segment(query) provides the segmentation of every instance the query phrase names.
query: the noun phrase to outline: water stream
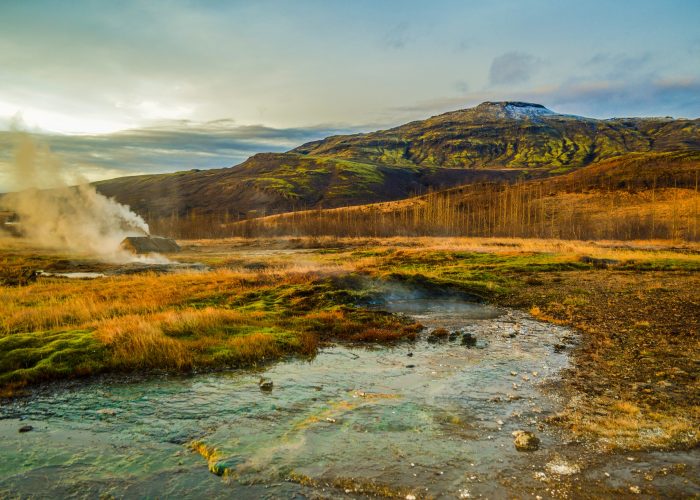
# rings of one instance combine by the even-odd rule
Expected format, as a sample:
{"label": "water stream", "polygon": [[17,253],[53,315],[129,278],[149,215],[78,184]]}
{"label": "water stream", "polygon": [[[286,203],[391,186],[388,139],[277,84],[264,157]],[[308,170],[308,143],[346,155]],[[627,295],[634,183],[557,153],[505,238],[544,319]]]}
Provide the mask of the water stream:
{"label": "water stream", "polygon": [[[322,350],[313,360],[291,360],[275,364],[259,374],[243,371],[124,380],[104,379],[37,393],[0,407],[0,497],[34,495],[67,498],[170,496],[208,498],[327,498],[351,497],[385,488],[401,496],[460,498],[481,495],[500,496],[518,484],[538,481],[534,473],[552,459],[552,447],[562,439],[549,427],[542,426],[542,418],[562,405],[544,386],[556,383],[558,372],[568,364],[567,349],[576,339],[570,330],[536,321],[521,313],[453,300],[397,300],[386,305],[389,310],[411,314],[428,327],[461,331],[458,336],[430,343],[425,338],[391,348],[337,346]],[[511,433],[519,428],[536,432],[542,441],[541,451],[525,453],[515,450]],[[262,375],[274,381],[271,392],[261,391],[257,382]],[[191,448],[193,441],[213,453],[209,460]],[[476,346],[461,345],[463,332],[476,337]],[[32,432],[17,432],[24,425],[34,426]]]}

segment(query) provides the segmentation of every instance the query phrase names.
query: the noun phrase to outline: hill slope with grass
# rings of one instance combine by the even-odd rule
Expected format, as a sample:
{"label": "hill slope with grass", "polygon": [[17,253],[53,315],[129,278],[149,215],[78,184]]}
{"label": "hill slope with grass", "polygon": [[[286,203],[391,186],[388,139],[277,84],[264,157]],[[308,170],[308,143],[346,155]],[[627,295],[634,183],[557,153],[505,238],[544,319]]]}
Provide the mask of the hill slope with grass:
{"label": "hill slope with grass", "polygon": [[513,180],[523,174],[521,170],[449,168],[371,164],[339,158],[309,156],[296,153],[261,153],[253,156],[240,165],[224,169],[196,170],[164,174],[124,177],[95,183],[98,190],[105,195],[117,199],[148,219],[173,216],[186,217],[194,215],[223,214],[234,220],[302,209],[339,207],[381,201],[402,199],[429,190],[488,180]]}
{"label": "hill slope with grass", "polygon": [[328,208],[402,199],[418,193],[481,181],[527,179],[560,174],[624,154],[700,150],[700,120],[660,118],[638,118],[599,120],[555,113],[540,105],[520,102],[487,102],[473,108],[443,114],[390,129],[364,134],[336,136],[305,144],[287,153],[265,153],[255,155],[239,165],[229,168],[121,178],[97,183],[97,188],[103,193],[129,205],[148,219],[172,216],[179,217],[215,213],[238,219],[305,208]]}
{"label": "hill slope with grass", "polygon": [[305,144],[293,151],[310,155],[349,158],[356,161],[377,162],[381,164],[480,168],[495,167],[541,169],[555,173],[589,164],[630,152],[655,152],[693,149],[700,150],[700,120],[692,120],[665,118],[619,118],[600,120],[556,113],[538,104],[518,102],[485,102],[473,108],[450,112],[390,129],[364,134],[337,136]]}
{"label": "hill slope with grass", "polygon": [[513,183],[481,183],[466,185],[397,201],[335,209],[289,213],[236,223],[222,228],[224,235],[403,236],[492,236],[576,239],[669,239],[700,240],[700,152],[686,151],[671,153],[635,153],[599,162],[564,175]]}

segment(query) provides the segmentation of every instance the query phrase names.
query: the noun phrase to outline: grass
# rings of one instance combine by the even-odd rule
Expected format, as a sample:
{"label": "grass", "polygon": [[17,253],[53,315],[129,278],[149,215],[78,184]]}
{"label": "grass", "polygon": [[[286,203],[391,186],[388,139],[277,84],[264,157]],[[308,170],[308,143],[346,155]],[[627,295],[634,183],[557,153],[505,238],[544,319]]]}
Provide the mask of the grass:
{"label": "grass", "polygon": [[8,395],[22,386],[52,379],[89,375],[101,372],[162,370],[181,371],[257,365],[289,355],[312,356],[321,343],[335,340],[358,341],[393,341],[414,338],[417,327],[405,319],[357,306],[364,296],[357,276],[337,277],[321,270],[309,271],[305,266],[267,271],[219,269],[208,273],[152,274],[110,277],[98,280],[41,279],[26,286],[0,288],[0,385]]}
{"label": "grass", "polygon": [[[118,276],[91,281],[45,278],[24,286],[0,286],[0,385],[5,396],[22,390],[22,385],[107,371],[190,370],[256,365],[291,355],[310,356],[326,342],[390,342],[414,338],[421,327],[396,316],[363,307],[377,299],[377,283],[389,282],[438,293],[460,291],[494,303],[523,309],[542,320],[577,328],[583,335],[581,345],[572,352],[574,368],[566,373],[561,389],[572,398],[561,414],[551,419],[582,438],[591,439],[609,449],[693,447],[700,443],[700,408],[695,397],[699,386],[694,356],[700,348],[700,244],[657,241],[574,241],[478,238],[288,238],[269,240],[228,239],[184,242],[180,260],[204,262],[213,268],[205,273]],[[14,266],[45,266],[68,257],[13,248],[0,257]],[[595,264],[601,260],[611,261],[606,267]]]}
{"label": "grass", "polygon": [[88,375],[99,371],[105,359],[106,348],[87,330],[69,330],[60,332],[17,333],[0,337],[0,389],[7,393],[29,381],[34,382],[78,375]]}

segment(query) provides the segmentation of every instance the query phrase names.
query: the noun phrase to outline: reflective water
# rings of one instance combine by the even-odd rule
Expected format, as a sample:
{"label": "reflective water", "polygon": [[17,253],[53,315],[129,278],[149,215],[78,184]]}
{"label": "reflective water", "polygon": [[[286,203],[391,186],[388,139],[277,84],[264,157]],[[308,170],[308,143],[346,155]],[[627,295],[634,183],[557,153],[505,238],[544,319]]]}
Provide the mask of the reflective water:
{"label": "reflective water", "polygon": [[38,274],[44,277],[63,277],[77,279],[90,279],[101,278],[107,276],[103,273],[93,272],[76,272],[54,273],[48,273],[43,271]]}
{"label": "reflective water", "polygon": [[[260,373],[237,372],[123,381],[106,380],[39,394],[0,408],[0,496],[94,497],[105,494],[120,497],[159,496],[261,498],[358,496],[361,492],[453,498],[486,494],[492,496],[512,491],[514,479],[533,482],[532,464],[544,460],[548,452],[520,453],[513,446],[511,432],[519,428],[534,431],[540,436],[545,451],[560,438],[537,428],[543,417],[560,404],[540,387],[557,379],[557,372],[568,364],[566,346],[574,339],[570,330],[537,322],[522,314],[458,301],[413,300],[389,303],[388,309],[410,313],[431,329],[440,327],[460,331],[459,336],[433,343],[424,339],[392,348],[335,347],[323,350],[312,361],[296,360],[279,363]],[[257,384],[261,375],[274,380],[272,392],[262,392]],[[478,338],[474,348],[460,344],[462,331]],[[23,424],[35,427],[32,432],[18,433]],[[194,441],[209,460],[191,448]]]}

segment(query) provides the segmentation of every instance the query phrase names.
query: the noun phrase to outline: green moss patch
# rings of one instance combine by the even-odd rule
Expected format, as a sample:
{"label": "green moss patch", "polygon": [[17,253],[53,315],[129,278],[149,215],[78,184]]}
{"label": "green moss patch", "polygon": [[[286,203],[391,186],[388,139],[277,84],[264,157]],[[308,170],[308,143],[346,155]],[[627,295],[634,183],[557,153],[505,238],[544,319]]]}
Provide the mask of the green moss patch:
{"label": "green moss patch", "polygon": [[72,330],[60,332],[36,332],[11,334],[0,338],[0,384],[19,382],[28,382],[90,374],[101,371],[104,366],[106,347],[95,339],[89,330]]}

